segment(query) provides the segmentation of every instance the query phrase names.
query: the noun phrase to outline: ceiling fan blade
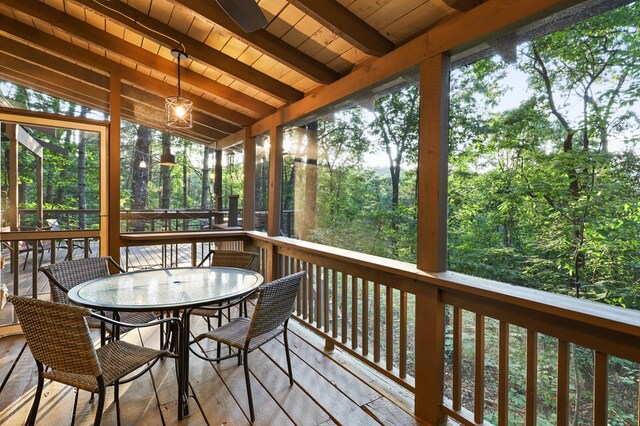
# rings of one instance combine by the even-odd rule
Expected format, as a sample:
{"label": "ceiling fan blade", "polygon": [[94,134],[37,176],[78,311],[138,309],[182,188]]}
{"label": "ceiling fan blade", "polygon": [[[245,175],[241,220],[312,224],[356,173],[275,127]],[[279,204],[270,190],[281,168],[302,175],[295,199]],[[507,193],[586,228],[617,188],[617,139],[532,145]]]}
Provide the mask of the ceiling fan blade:
{"label": "ceiling fan blade", "polygon": [[252,32],[263,28],[267,25],[267,21],[262,11],[255,1],[256,0],[216,0],[222,9],[246,32]]}

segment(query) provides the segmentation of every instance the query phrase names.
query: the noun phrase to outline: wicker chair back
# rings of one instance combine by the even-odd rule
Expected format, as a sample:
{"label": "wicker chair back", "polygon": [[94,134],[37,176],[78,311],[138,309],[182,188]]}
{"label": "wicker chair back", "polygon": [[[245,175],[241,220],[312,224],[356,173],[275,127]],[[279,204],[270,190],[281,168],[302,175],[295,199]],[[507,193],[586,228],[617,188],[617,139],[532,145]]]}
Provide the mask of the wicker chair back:
{"label": "wicker chair back", "polygon": [[290,317],[300,284],[306,273],[304,270],[295,274],[291,275],[275,280],[260,287],[258,299],[255,308],[247,335],[247,341],[251,339],[274,330],[283,324]]}
{"label": "wicker chair back", "polygon": [[81,283],[94,279],[104,277],[110,275],[108,264],[108,257],[96,257],[94,258],[86,258],[64,261],[39,268],[49,278],[56,281],[50,287],[53,302],[69,304],[66,292]]}
{"label": "wicker chair back", "polygon": [[258,255],[255,253],[242,251],[220,250],[214,250],[211,266],[230,267],[245,269],[249,269]]}
{"label": "wicker chair back", "polygon": [[59,371],[96,377],[102,374],[100,366],[87,324],[84,318],[90,311],[85,308],[61,304],[24,297],[8,296],[8,301],[13,304],[17,317],[20,321],[25,338],[34,358],[45,365]]}

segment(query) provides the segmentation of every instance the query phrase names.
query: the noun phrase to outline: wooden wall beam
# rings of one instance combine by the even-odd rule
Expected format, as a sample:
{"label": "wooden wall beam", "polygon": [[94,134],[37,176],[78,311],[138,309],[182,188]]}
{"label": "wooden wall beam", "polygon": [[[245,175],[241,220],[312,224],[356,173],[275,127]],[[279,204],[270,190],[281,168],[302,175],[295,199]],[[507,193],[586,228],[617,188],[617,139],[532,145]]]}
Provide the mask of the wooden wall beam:
{"label": "wooden wall beam", "polygon": [[376,30],[345,7],[336,0],[287,0],[292,4],[346,40],[351,44],[369,55],[378,56],[382,56],[392,51],[395,47],[393,43],[382,35]]}
{"label": "wooden wall beam", "polygon": [[[327,84],[336,81],[339,77],[338,73],[320,62],[295,48],[266,30],[259,30],[248,33],[241,28],[229,17],[215,1],[201,0],[168,0],[172,3],[190,9],[210,22],[215,26],[220,26],[248,44],[270,57],[318,83]],[[82,0],[86,3],[90,0]]]}
{"label": "wooden wall beam", "polygon": [[434,272],[447,271],[447,193],[448,151],[448,133],[449,57],[442,54],[425,60],[420,69],[420,121],[418,163],[418,186],[417,265],[419,269]]}

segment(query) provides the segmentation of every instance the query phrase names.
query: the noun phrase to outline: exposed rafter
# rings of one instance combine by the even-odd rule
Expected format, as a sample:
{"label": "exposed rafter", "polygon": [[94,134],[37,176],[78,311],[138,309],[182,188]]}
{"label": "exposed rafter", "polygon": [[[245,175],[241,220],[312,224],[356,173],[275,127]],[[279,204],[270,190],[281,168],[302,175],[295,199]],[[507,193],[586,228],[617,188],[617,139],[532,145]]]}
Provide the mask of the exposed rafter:
{"label": "exposed rafter", "polygon": [[[244,32],[220,7],[215,1],[205,0],[169,0],[170,2],[187,8],[195,12],[212,23],[221,27],[244,41],[258,50],[319,83],[326,84],[337,81],[339,74],[320,62],[301,52],[272,34],[265,30],[259,30],[249,33]],[[90,0],[80,0],[84,3],[90,3]]]}
{"label": "exposed rafter", "polygon": [[288,2],[294,5],[340,36],[359,49],[368,54],[376,56],[382,56],[394,49],[394,44],[365,22],[335,0],[288,0]]}
{"label": "exposed rafter", "polygon": [[[70,43],[4,16],[0,14],[0,31],[6,31],[14,36],[65,57],[91,66],[107,73],[118,73],[121,78],[138,86],[146,88],[162,96],[174,95],[175,90],[174,86],[122,65],[97,54],[78,47]],[[200,97],[190,95],[190,99],[194,102],[194,106],[207,114],[220,117],[218,113],[226,108]],[[217,120],[216,129],[228,133],[232,133],[238,130],[238,126],[223,120]]]}
{"label": "exposed rafter", "polygon": [[[107,7],[98,1],[90,0],[70,0],[84,7],[90,8],[105,17],[124,26],[145,37],[152,39],[168,48],[176,48],[175,42],[170,45],[172,39],[181,42],[184,46],[190,58],[209,66],[217,68],[216,59],[220,52],[178,31],[173,28],[154,19],[132,7],[120,2],[108,2]],[[211,85],[216,88],[216,95],[238,105],[263,115],[273,113],[275,108],[241,92],[237,91],[217,82],[213,81]]]}
{"label": "exposed rafter", "polygon": [[[144,66],[149,67],[168,76],[175,76],[175,64],[171,61],[163,58],[141,47],[135,45],[107,32],[101,30],[81,20],[74,18],[59,10],[36,0],[0,0],[1,3],[41,21],[51,24],[63,31],[90,43],[129,59]],[[303,94],[295,89],[244,64],[214,49],[210,61],[215,63],[216,68],[248,84],[283,100],[292,101],[302,98]],[[183,81],[206,91],[212,80],[192,71],[185,69],[182,74]],[[239,124],[247,124],[253,120],[245,115],[244,119],[238,117],[233,121]]]}

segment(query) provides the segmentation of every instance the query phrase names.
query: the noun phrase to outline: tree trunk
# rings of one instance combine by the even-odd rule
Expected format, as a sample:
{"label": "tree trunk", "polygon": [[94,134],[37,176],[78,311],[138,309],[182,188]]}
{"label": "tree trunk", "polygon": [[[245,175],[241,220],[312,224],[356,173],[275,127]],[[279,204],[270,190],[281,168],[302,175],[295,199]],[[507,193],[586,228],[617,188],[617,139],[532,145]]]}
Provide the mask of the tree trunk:
{"label": "tree trunk", "polygon": [[209,209],[211,205],[210,200],[210,178],[209,157],[213,150],[209,147],[205,145],[204,151],[204,155],[202,173],[202,180],[201,199],[200,208],[204,210]]}
{"label": "tree trunk", "polygon": [[[171,196],[171,166],[161,166],[161,174],[162,194],[160,202],[160,209],[169,209]],[[170,134],[166,133],[162,133],[162,152],[170,151],[171,139]]]}
{"label": "tree trunk", "polygon": [[[148,157],[151,135],[150,129],[140,124],[137,128],[137,136],[134,150],[132,170],[132,199],[131,206],[132,210],[143,210],[147,208],[148,194],[148,167],[140,168],[140,162]],[[141,220],[132,222],[134,231],[145,231],[145,221]]]}

